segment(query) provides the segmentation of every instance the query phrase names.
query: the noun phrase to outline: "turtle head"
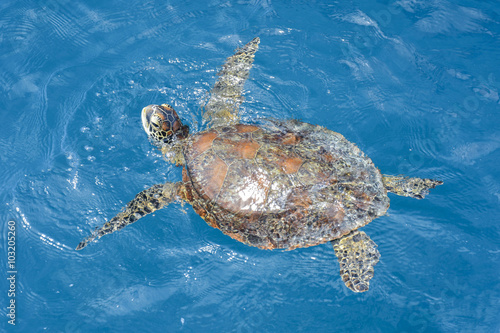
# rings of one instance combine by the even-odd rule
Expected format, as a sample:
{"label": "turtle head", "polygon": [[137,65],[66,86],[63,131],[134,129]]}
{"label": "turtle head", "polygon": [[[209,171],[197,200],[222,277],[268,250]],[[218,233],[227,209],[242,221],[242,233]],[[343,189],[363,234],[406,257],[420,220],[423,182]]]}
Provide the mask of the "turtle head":
{"label": "turtle head", "polygon": [[188,126],[182,125],[182,124],[175,110],[169,104],[163,104],[161,105],[150,105],[142,109],[142,124],[145,131],[155,144],[162,146],[169,143],[174,139],[182,139],[188,136],[189,130]]}

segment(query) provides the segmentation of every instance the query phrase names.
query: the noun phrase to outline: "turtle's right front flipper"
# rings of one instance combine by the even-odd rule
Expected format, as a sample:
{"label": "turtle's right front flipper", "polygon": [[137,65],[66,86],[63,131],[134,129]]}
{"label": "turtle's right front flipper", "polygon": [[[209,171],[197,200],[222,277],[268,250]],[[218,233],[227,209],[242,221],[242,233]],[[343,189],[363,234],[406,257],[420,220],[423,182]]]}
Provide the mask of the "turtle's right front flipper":
{"label": "turtle's right front flipper", "polygon": [[204,120],[209,122],[209,128],[220,126],[236,124],[239,120],[238,114],[240,105],[243,99],[241,95],[242,93],[244,84],[247,79],[254,60],[254,53],[258,50],[260,39],[257,37],[241,48],[237,50],[235,54],[227,59],[222,68],[218,73],[219,78],[210,92],[210,97],[204,108],[205,112],[203,116]]}
{"label": "turtle's right front flipper", "polygon": [[168,183],[155,185],[137,194],[133,200],[129,202],[123,211],[118,214],[109,221],[104,224],[101,228],[97,228],[90,236],[80,242],[76,248],[76,250],[80,250],[86,246],[91,242],[107,234],[117,231],[130,224],[135,222],[146,215],[164,207],[172,202],[180,199],[178,193],[183,183],[177,182],[179,183]]}

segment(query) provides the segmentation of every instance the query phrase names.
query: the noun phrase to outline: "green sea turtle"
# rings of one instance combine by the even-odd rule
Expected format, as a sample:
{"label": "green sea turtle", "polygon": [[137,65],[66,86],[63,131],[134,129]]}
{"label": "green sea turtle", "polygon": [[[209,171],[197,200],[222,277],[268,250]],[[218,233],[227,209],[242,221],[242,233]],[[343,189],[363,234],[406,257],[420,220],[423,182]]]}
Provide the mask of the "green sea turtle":
{"label": "green sea turtle", "polygon": [[172,163],[183,167],[182,181],[155,185],[139,193],[121,212],[79,244],[76,249],[81,250],[91,241],[118,230],[175,201],[186,201],[211,226],[240,242],[263,249],[292,249],[317,245],[331,241],[340,265],[340,274],[347,287],[356,292],[368,290],[374,267],[380,256],[376,245],[360,228],[376,218],[385,214],[389,206],[388,192],[419,199],[424,198],[429,189],[443,183],[435,180],[382,175],[367,156],[340,134],[319,126],[292,120],[268,120],[259,125],[240,123],[238,113],[244,83],[248,77],[260,40],[255,38],[226,60],[204,108],[204,116],[208,129],[200,133],[190,134],[188,126],[183,125],[176,112],[169,104],[149,105],[142,110],[142,125],[150,139]]}

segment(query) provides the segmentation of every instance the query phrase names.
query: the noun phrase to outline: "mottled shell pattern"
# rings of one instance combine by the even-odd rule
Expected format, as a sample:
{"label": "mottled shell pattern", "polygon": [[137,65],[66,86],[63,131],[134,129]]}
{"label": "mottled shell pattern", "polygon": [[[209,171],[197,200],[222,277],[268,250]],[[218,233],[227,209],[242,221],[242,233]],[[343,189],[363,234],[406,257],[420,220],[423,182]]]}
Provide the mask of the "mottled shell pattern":
{"label": "mottled shell pattern", "polygon": [[291,249],[317,245],[343,236],[356,229],[365,225],[378,216],[384,215],[389,206],[389,200],[379,171],[368,157],[340,134],[322,127],[293,121],[270,121],[261,126],[239,124],[215,128],[187,137],[184,148],[184,158],[186,162],[183,171],[184,199],[192,204],[196,212],[212,226],[241,242],[264,249]]}

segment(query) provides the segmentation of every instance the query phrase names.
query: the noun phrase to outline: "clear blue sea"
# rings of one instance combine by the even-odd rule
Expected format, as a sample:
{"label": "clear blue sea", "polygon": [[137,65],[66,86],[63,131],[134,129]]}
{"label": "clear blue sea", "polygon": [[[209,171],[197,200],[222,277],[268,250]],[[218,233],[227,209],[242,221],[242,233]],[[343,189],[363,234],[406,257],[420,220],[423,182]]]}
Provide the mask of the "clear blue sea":
{"label": "clear blue sea", "polygon": [[[2,0],[0,8],[0,332],[500,332],[500,5],[499,1],[441,0],[314,1],[256,0],[164,1]],[[208,226],[188,205],[174,204],[77,252],[74,247],[97,226],[111,218],[140,191],[154,184],[181,179],[181,170],[167,163],[148,141],[140,123],[140,109],[149,104],[171,103],[193,132],[203,129],[200,107],[225,59],[237,48],[258,35],[262,40],[245,91],[245,102],[241,105],[243,122],[253,122],[263,118],[297,119],[338,131],[361,148],[384,173],[441,179],[445,182],[422,201],[390,195],[391,205],[387,215],[377,219],[362,229],[377,243],[381,256],[368,292],[356,294],[346,288],[339,275],[339,266],[331,244],[290,251],[265,251],[244,245]],[[15,223],[15,265],[8,267],[9,220]],[[10,300],[15,299],[15,326],[9,323]],[[11,274],[15,277],[15,297],[9,294]]]}

